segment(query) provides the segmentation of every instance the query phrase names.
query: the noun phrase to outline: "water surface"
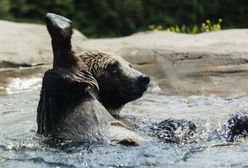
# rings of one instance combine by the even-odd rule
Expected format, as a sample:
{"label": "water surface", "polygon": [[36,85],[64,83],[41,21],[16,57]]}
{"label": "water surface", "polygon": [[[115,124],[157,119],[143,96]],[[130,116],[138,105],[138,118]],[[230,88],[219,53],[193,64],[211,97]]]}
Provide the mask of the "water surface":
{"label": "water surface", "polygon": [[33,78],[29,87],[22,88],[18,85],[11,84],[7,95],[0,97],[0,167],[79,167],[244,167],[248,166],[248,140],[240,140],[232,144],[222,141],[214,141],[208,142],[207,138],[210,132],[221,127],[225,122],[230,114],[244,109],[248,109],[248,97],[228,97],[206,96],[168,96],[150,92],[145,95],[139,100],[129,103],[123,108],[122,117],[127,118],[131,118],[139,123],[147,125],[155,121],[161,121],[168,118],[187,119],[194,121],[198,128],[197,134],[188,143],[182,144],[166,144],[158,142],[145,142],[136,147],[128,147],[120,145],[106,144],[97,143],[93,144],[82,144],[78,146],[51,147],[45,143],[43,138],[36,135],[36,110],[39,98],[40,80]]}

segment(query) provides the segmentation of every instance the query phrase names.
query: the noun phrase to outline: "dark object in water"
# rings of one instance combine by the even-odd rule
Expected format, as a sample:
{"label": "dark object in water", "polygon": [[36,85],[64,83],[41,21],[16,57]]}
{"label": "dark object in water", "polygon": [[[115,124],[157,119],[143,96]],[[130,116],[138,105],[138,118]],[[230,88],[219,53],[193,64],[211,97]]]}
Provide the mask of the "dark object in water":
{"label": "dark object in water", "polygon": [[152,131],[152,136],[154,136],[166,143],[179,143],[183,141],[183,140],[187,140],[188,138],[193,136],[195,132],[197,127],[196,126],[192,121],[185,120],[183,119],[179,120],[175,119],[169,119],[162,121],[163,122],[153,124],[150,128]]}
{"label": "dark object in water", "polygon": [[208,141],[217,140],[224,140],[229,142],[233,142],[238,139],[248,136],[248,111],[246,110],[244,110],[231,115],[229,119],[228,119],[226,124],[223,125],[221,129],[217,130],[215,130],[209,135],[208,140]]}
{"label": "dark object in water", "polygon": [[248,112],[246,111],[241,111],[243,112],[235,113],[237,114],[231,116],[231,117],[227,122],[227,126],[226,126],[228,131],[227,132],[227,141],[233,142],[235,140],[242,137],[246,137],[248,134]]}

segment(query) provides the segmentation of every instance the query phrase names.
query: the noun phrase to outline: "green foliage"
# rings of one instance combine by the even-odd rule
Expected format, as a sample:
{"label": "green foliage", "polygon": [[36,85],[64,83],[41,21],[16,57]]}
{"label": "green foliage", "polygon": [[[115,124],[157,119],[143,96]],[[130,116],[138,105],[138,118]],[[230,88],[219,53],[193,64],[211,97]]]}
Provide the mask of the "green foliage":
{"label": "green foliage", "polygon": [[203,32],[216,31],[217,31],[221,30],[221,26],[222,20],[220,17],[218,20],[218,23],[212,23],[209,19],[202,23],[202,27],[201,28]]}
{"label": "green foliage", "polygon": [[221,26],[222,20],[223,19],[219,18],[217,23],[212,22],[208,19],[204,22],[200,25],[202,26],[195,25],[192,27],[188,27],[184,25],[180,27],[178,25],[174,26],[172,26],[165,28],[161,25],[149,25],[149,27],[148,28],[153,31],[164,30],[166,30],[170,32],[182,33],[195,34],[203,32],[217,31],[221,30]]}
{"label": "green foliage", "polygon": [[10,3],[10,1],[8,0],[1,0],[0,3],[0,18],[5,18],[3,17],[8,18],[9,17]]}
{"label": "green foliage", "polygon": [[[140,31],[147,30],[149,25],[161,25],[163,29],[171,26],[184,24],[188,26],[175,27],[175,31],[196,33],[202,31],[200,26],[195,26],[194,23],[199,23],[206,18],[210,18],[212,21],[222,17],[225,21],[222,25],[223,28],[244,27],[248,27],[248,0],[175,0],[171,1],[167,0],[0,0],[0,19],[4,19],[25,22],[44,23],[44,16],[46,12],[52,12],[63,15],[73,20],[74,26],[75,27],[88,36],[95,37],[120,36],[127,35]],[[161,27],[156,27],[156,29],[161,29]],[[219,29],[215,25],[215,29]]]}

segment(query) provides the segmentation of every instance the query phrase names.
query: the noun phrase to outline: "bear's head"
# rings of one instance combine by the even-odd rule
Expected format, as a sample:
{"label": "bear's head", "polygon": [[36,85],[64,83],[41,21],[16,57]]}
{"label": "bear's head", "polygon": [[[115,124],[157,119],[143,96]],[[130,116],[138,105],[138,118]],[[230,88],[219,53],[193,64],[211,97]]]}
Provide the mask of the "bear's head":
{"label": "bear's head", "polygon": [[108,53],[92,50],[94,51],[84,51],[78,55],[81,60],[87,65],[88,69],[91,73],[98,83],[99,87],[99,91],[98,98],[103,105],[113,116],[118,115],[121,108],[125,104],[138,98],[142,96],[147,89],[150,81],[149,77],[142,73],[132,68],[130,64],[122,58],[118,56]]}

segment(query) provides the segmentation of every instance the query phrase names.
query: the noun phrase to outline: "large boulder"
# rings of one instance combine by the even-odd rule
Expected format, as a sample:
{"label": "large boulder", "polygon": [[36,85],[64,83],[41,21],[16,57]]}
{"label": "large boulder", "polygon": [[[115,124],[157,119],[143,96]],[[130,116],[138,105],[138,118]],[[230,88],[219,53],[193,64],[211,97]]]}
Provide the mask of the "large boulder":
{"label": "large boulder", "polygon": [[[0,52],[0,68],[5,67],[19,65],[26,66],[30,65],[45,64],[50,64],[52,61],[52,51],[50,39],[49,34],[48,34],[44,25],[33,24],[23,23],[18,23],[6,21],[0,21],[0,45],[1,43]],[[74,48],[74,50],[79,51],[81,50],[81,42],[87,38],[78,31],[74,30],[74,33],[72,41]]]}
{"label": "large boulder", "polygon": [[[50,38],[48,34],[44,25],[22,23],[18,23],[6,21],[0,21],[0,45],[1,43],[0,52],[0,95],[3,95],[7,93],[12,93],[19,89],[20,90],[24,90],[37,85],[40,85],[41,80],[30,80],[33,79],[41,78],[46,70],[49,68],[53,58]],[[74,34],[72,40],[73,46],[75,51],[82,51],[81,45],[82,41],[86,39],[86,37],[76,30],[74,30]],[[18,68],[20,67],[27,67],[25,68]]]}
{"label": "large boulder", "polygon": [[[212,32],[195,35],[181,34],[162,31],[138,33],[130,36],[120,38],[100,39],[88,39],[75,29],[72,41],[75,52],[85,49],[96,49],[116,53],[120,55],[133,64],[135,68],[146,73],[154,78],[154,83],[159,85],[163,92],[169,95],[216,94],[221,95],[237,95],[239,96],[248,95],[248,29],[235,29],[216,32]],[[0,21],[0,68],[2,68],[0,76],[0,83],[7,83],[6,75],[16,77],[16,70],[12,71],[13,74],[6,70],[6,67],[14,67],[35,65],[52,63],[52,54],[50,38],[44,25],[17,23],[5,21]],[[20,74],[26,73],[21,70]]]}

